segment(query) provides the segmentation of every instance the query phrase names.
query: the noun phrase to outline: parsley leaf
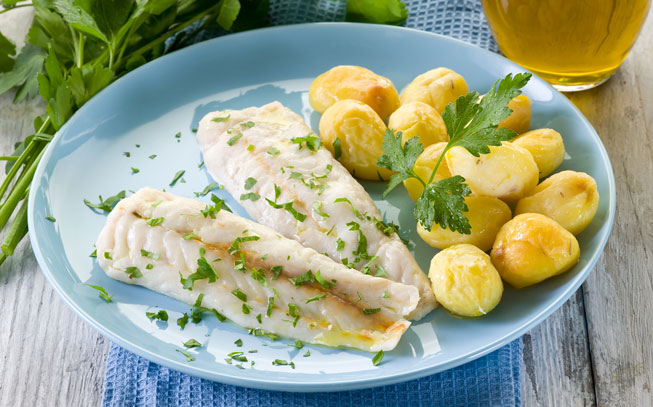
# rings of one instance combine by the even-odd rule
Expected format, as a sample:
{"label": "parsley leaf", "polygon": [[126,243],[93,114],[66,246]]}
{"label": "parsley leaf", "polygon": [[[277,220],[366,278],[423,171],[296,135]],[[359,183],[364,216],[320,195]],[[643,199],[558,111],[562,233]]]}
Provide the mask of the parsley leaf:
{"label": "parsley leaf", "polygon": [[314,212],[323,217],[324,218],[328,218],[331,216],[330,215],[322,210],[323,204],[323,202],[321,201],[314,201],[312,207]]}
{"label": "parsley leaf", "polygon": [[98,209],[102,210],[106,212],[110,212],[115,207],[118,202],[126,197],[126,192],[123,190],[113,196],[109,196],[105,201],[100,194],[99,199],[99,204],[94,204],[89,201],[85,199],[84,200],[85,205],[93,209]]}
{"label": "parsley leaf", "polygon": [[142,274],[139,268],[135,267],[131,266],[133,267],[128,267],[123,271],[128,274],[130,279],[135,278],[141,278],[142,276]]}
{"label": "parsley leaf", "polygon": [[198,197],[205,196],[210,192],[219,187],[219,184],[216,182],[212,182],[204,188],[201,192],[194,192],[195,196]]}
{"label": "parsley leaf", "polygon": [[186,341],[183,345],[188,348],[201,347],[202,347],[202,344],[196,340],[194,339],[188,339],[190,340]]}
{"label": "parsley leaf", "polygon": [[247,200],[256,201],[260,199],[260,195],[256,193],[252,192],[248,192],[250,193],[242,194],[241,194],[239,199],[242,201],[243,200]]}
{"label": "parsley leaf", "polygon": [[280,152],[281,151],[274,147],[272,147],[267,150],[267,154],[272,155],[278,155]]}
{"label": "parsley leaf", "polygon": [[420,142],[418,137],[414,137],[410,139],[402,145],[402,134],[399,130],[396,134],[390,129],[385,131],[382,147],[383,154],[378,158],[377,166],[388,169],[398,173],[392,175],[386,188],[382,196],[384,198],[397,186],[405,180],[411,178],[416,178],[420,180],[419,176],[415,173],[413,168],[418,157],[423,151],[423,146]]}
{"label": "parsley leaf", "polygon": [[169,186],[174,186],[181,178],[185,173],[185,170],[179,170],[174,176]]}
{"label": "parsley leaf", "polygon": [[384,354],[383,350],[382,350],[375,354],[375,355],[372,360],[372,362],[374,366],[378,366],[381,362],[384,356]]}
{"label": "parsley leaf", "polygon": [[317,301],[326,297],[327,295],[326,293],[322,293],[322,294],[306,299],[305,303],[307,304],[314,301]]}
{"label": "parsley leaf", "polygon": [[339,138],[335,138],[337,139],[332,143],[332,145],[334,152],[334,157],[337,161],[338,160],[340,159],[342,155],[341,142]]}
{"label": "parsley leaf", "polygon": [[164,218],[163,217],[160,217],[156,218],[152,218],[148,219],[146,223],[151,226],[157,226],[161,224],[164,220]]}
{"label": "parsley leaf", "polygon": [[188,321],[189,317],[187,313],[184,313],[183,316],[177,319],[177,325],[181,327],[182,331],[184,329]]}
{"label": "parsley leaf", "polygon": [[228,116],[220,117],[215,117],[211,119],[211,121],[216,122],[224,122],[230,119],[230,114],[226,115]]}
{"label": "parsley leaf", "polygon": [[164,310],[160,310],[156,313],[152,312],[146,312],[146,316],[151,320],[157,319],[166,322],[168,321],[168,315],[166,311]]}
{"label": "parsley leaf", "polygon": [[300,151],[303,147],[302,143],[305,143],[307,148],[311,151],[315,152],[318,151],[322,144],[320,137],[314,136],[312,132],[303,137],[297,137],[291,138],[291,142],[298,145]]}
{"label": "parsley leaf", "polygon": [[159,260],[160,258],[160,254],[155,253],[147,251],[148,250],[141,249],[140,252],[143,257],[147,257],[152,259],[155,260]]}
{"label": "parsley leaf", "polygon": [[467,218],[462,214],[468,210],[464,198],[472,192],[464,182],[464,178],[460,176],[453,176],[428,185],[418,199],[415,206],[414,211],[416,219],[421,223],[424,228],[430,231],[435,222],[444,229],[448,228],[459,233],[467,234],[471,234],[471,227]]}
{"label": "parsley leaf", "polygon": [[244,187],[246,190],[250,190],[257,182],[257,180],[256,179],[252,177],[248,177],[245,182]]}
{"label": "parsley leaf", "polygon": [[85,284],[86,285],[98,291],[100,291],[99,292],[98,296],[103,299],[108,303],[112,301],[111,300],[113,296],[108,295],[107,291],[102,287],[97,285]]}

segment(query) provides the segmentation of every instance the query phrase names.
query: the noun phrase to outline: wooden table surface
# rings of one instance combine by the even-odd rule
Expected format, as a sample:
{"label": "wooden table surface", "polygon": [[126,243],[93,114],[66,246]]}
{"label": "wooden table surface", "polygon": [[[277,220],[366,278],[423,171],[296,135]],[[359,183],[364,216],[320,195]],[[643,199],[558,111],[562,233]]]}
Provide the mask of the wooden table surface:
{"label": "wooden table surface", "polygon": [[[653,360],[653,23],[652,12],[631,54],[613,78],[597,89],[568,95],[596,128],[609,154],[615,172],[617,192],[617,211],[613,230],[603,255],[585,283],[572,298],[544,322],[524,336],[524,377],[522,385],[524,406],[652,406]],[[0,406],[97,406],[102,400],[104,367],[109,342],[75,315],[54,292],[39,269],[26,238],[14,255],[0,267],[0,353]],[[32,133],[32,119],[44,110],[42,103],[35,100],[13,105],[11,93],[0,96],[0,155],[12,152],[14,143]],[[22,9],[0,15],[0,26],[5,35],[22,40],[29,24],[30,10]]]}

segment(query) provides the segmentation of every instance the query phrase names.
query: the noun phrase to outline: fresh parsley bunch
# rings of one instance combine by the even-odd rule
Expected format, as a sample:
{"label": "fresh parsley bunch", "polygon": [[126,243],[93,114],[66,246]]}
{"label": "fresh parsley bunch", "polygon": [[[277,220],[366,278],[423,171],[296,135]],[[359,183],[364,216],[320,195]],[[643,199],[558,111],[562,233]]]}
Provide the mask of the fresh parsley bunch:
{"label": "fresh parsley bunch", "polygon": [[531,73],[508,74],[505,78],[494,83],[489,92],[482,97],[475,91],[460,97],[453,103],[447,105],[442,115],[450,139],[437,162],[428,180],[422,179],[413,169],[417,159],[424,149],[418,138],[414,137],[402,145],[400,132],[395,133],[390,129],[384,134],[383,154],[378,161],[378,166],[397,172],[390,179],[384,197],[399,184],[408,178],[415,178],[425,187],[417,201],[414,210],[414,218],[429,232],[435,222],[443,228],[465,234],[471,234],[471,227],[464,213],[468,210],[464,198],[472,192],[459,174],[433,183],[433,178],[446,152],[457,145],[463,147],[475,156],[490,153],[489,146],[499,146],[503,142],[518,136],[514,131],[497,127],[501,121],[508,117],[513,111],[507,107],[508,102],[519,94],[531,77]]}

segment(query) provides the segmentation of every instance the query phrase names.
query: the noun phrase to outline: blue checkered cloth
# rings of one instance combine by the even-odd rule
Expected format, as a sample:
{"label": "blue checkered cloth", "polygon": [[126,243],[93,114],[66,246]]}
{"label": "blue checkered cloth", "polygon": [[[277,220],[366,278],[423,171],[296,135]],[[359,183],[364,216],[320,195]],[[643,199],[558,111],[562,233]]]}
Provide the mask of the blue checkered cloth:
{"label": "blue checkered cloth", "polygon": [[[329,393],[293,393],[268,391],[242,388],[202,379],[159,366],[112,343],[107,360],[103,406],[108,407],[143,406],[178,406],[301,407],[312,406],[335,407],[444,406],[451,407],[520,406],[521,402],[522,340],[518,339],[495,352],[459,367],[416,380],[372,389]],[[495,51],[499,48],[490,34],[479,0],[404,0],[411,14],[405,26],[446,35]],[[343,21],[345,16],[345,2],[328,0],[270,0],[270,23],[283,24],[322,21]]]}

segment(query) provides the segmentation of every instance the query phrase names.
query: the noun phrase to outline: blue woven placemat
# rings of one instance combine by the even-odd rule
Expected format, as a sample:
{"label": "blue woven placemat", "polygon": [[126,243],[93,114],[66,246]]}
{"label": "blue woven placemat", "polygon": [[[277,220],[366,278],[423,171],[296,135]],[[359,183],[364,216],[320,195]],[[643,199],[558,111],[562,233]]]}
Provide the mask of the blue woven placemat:
{"label": "blue woven placemat", "polygon": [[[522,343],[519,339],[492,353],[462,366],[417,380],[367,390],[326,393],[293,393],[256,390],[227,385],[191,376],[160,366],[112,344],[107,360],[103,406],[109,407],[138,406],[181,406],[302,407],[309,406],[334,407],[445,406],[450,407],[521,406],[520,393]],[[404,0],[411,14],[405,26],[454,37],[497,52],[498,48],[490,34],[479,0]],[[328,0],[270,0],[270,23],[283,24],[322,21],[343,21],[345,16],[345,2]]]}

